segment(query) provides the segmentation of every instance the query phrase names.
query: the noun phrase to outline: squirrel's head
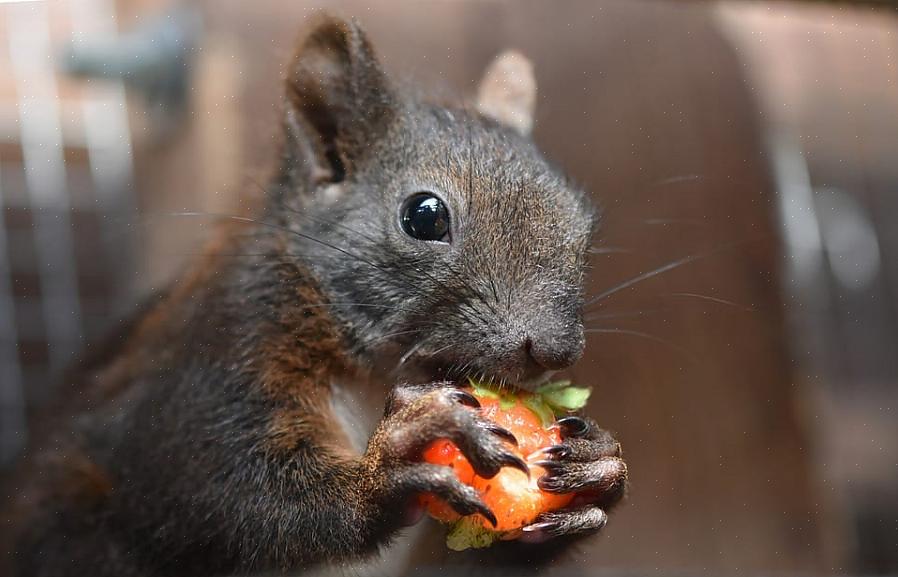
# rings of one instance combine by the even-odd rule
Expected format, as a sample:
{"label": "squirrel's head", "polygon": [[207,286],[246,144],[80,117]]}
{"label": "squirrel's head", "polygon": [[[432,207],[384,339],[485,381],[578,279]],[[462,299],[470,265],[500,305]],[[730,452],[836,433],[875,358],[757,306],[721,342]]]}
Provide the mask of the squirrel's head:
{"label": "squirrel's head", "polygon": [[286,145],[280,184],[269,211],[292,229],[290,252],[300,256],[318,279],[354,355],[364,363],[386,369],[397,367],[405,379],[458,379],[471,376],[532,386],[553,371],[567,367],[581,356],[584,344],[581,310],[585,262],[595,215],[586,195],[574,187],[541,156],[528,137],[535,100],[535,86],[529,61],[511,52],[496,58],[481,83],[477,103],[466,109],[430,105],[397,91],[383,72],[366,37],[355,23],[326,17],[315,26],[301,44],[289,70],[287,82]]}

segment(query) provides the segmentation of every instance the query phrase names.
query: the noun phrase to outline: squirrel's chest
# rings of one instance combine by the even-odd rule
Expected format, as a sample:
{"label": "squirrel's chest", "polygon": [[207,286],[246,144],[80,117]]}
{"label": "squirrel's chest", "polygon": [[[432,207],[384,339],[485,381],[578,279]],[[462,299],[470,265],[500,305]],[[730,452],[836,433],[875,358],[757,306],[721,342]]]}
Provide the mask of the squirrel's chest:
{"label": "squirrel's chest", "polygon": [[369,439],[375,428],[382,418],[387,391],[386,387],[362,380],[362,381],[335,380],[331,385],[331,409],[338,424],[342,429],[349,440],[353,449],[359,453],[364,453]]}

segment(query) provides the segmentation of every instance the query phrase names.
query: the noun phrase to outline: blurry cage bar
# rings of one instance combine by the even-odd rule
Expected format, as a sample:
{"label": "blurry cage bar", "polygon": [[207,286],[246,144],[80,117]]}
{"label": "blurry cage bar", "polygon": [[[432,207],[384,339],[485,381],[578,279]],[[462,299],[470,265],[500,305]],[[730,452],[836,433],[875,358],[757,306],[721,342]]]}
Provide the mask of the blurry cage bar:
{"label": "blurry cage bar", "polygon": [[[95,335],[115,315],[115,301],[123,295],[120,263],[131,256],[130,235],[120,233],[121,221],[134,221],[134,200],[131,189],[132,163],[124,87],[121,80],[93,83],[64,93],[60,89],[58,47],[70,40],[57,34],[60,28],[70,34],[74,47],[87,35],[92,39],[116,36],[114,6],[109,0],[76,0],[55,3],[33,2],[0,5],[8,49],[8,60],[0,63],[13,87],[14,102],[2,102],[4,122],[0,160],[0,295],[0,412],[0,464],[8,463],[27,442],[26,412],[45,403],[52,391],[51,386],[87,339]],[[80,124],[71,112],[80,108]]]}
{"label": "blurry cage bar", "polygon": [[[810,454],[831,516],[841,520],[826,538],[855,564],[845,568],[863,574],[892,574],[898,565],[898,504],[893,495],[898,482],[898,423],[893,416],[898,399],[898,239],[893,222],[898,212],[895,184],[898,180],[894,143],[898,128],[898,88],[888,70],[893,58],[898,22],[892,13],[845,10],[836,19],[827,9],[794,6],[779,14],[746,3],[722,12],[748,66],[765,107],[765,145],[776,185],[778,213],[784,240],[783,294],[788,313],[794,383],[804,395],[802,413],[813,443]],[[764,34],[764,42],[758,42],[756,32]]]}

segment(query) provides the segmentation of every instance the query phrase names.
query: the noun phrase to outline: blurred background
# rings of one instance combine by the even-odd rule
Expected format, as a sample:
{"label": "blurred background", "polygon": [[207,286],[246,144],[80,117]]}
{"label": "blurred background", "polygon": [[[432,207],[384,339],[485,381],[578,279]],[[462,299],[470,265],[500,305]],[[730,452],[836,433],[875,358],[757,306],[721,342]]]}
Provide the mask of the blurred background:
{"label": "blurred background", "polygon": [[[212,225],[207,219],[173,218],[175,211],[240,212],[270,172],[279,138],[281,78],[298,33],[317,7],[357,18],[367,28],[388,70],[408,84],[441,96],[470,97],[483,68],[498,51],[516,47],[534,60],[539,87],[535,138],[542,148],[604,206],[604,224],[594,249],[590,295],[601,296],[588,310],[589,345],[572,377],[596,388],[590,412],[623,441],[633,489],[601,537],[587,542],[570,562],[587,573],[789,575],[898,573],[898,175],[898,12],[891,3],[640,0],[409,0],[372,3],[259,0],[49,0],[0,3],[0,468],[8,468],[27,446],[29,419],[52,399],[71,360],[84,354],[140,300],[187,267]],[[450,556],[429,566],[444,567],[473,560]]]}

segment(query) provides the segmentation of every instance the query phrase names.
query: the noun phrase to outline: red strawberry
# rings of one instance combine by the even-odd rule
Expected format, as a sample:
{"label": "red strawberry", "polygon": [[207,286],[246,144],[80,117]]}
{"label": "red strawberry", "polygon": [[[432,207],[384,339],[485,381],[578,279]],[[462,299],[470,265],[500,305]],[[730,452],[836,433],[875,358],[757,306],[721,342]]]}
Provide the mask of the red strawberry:
{"label": "red strawberry", "polygon": [[[461,481],[477,489],[484,503],[496,516],[498,524],[494,527],[480,514],[462,518],[447,504],[433,495],[423,495],[421,501],[430,515],[443,523],[455,523],[448,540],[450,547],[456,549],[488,545],[504,533],[516,530],[534,522],[541,513],[562,508],[570,503],[574,495],[544,492],[537,485],[537,481],[545,472],[541,467],[530,465],[530,479],[521,471],[506,467],[491,479],[479,477],[457,447],[450,440],[438,440],[431,444],[423,454],[424,461],[452,467]],[[546,385],[536,393],[505,390],[498,391],[473,383],[471,388],[465,389],[481,401],[481,415],[511,432],[519,442],[516,448],[509,447],[528,463],[545,458],[536,451],[562,442],[558,430],[551,428],[556,412],[581,408],[585,403],[590,391],[569,386],[566,382]]]}

